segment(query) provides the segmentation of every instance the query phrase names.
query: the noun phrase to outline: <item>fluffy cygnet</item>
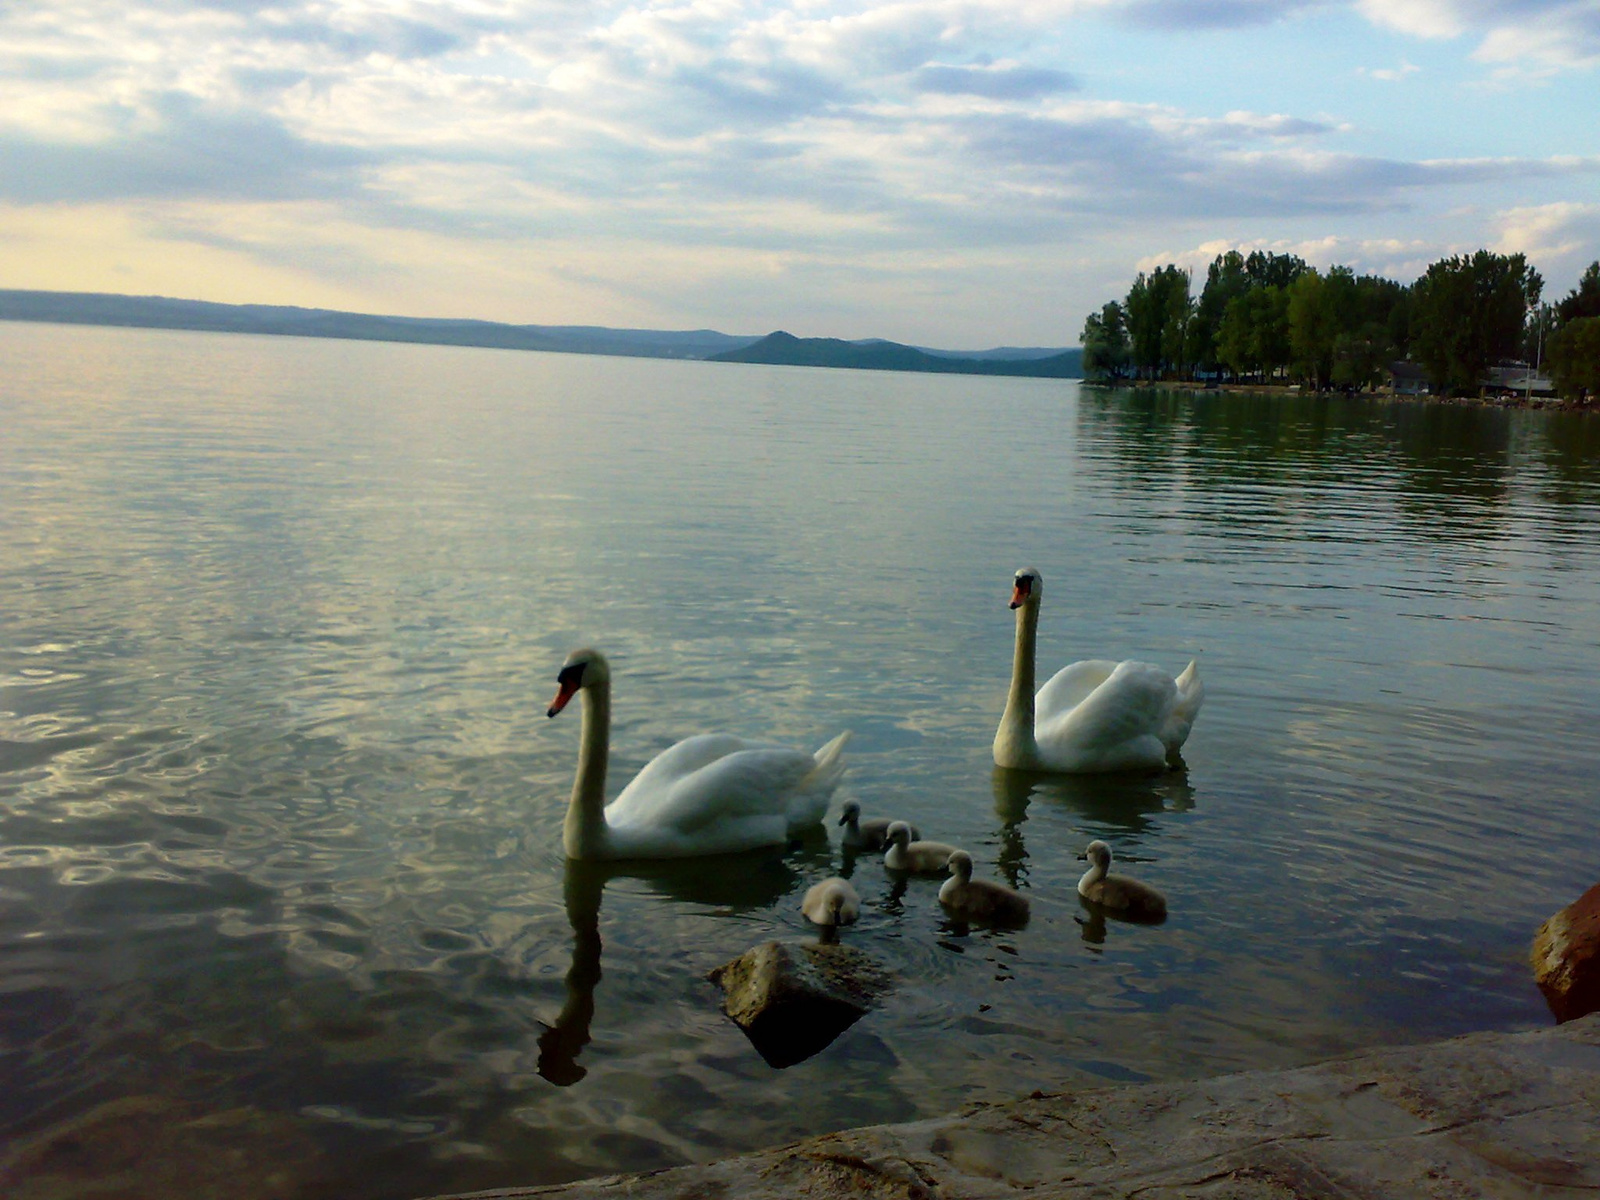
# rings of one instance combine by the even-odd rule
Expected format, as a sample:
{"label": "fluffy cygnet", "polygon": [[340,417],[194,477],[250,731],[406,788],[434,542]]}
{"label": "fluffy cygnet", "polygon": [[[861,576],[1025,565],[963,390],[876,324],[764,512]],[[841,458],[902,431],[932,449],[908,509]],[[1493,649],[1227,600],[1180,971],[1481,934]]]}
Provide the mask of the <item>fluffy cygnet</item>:
{"label": "fluffy cygnet", "polygon": [[841,926],[855,923],[859,916],[860,902],[859,895],[848,881],[840,877],[833,877],[815,884],[807,891],[801,906],[803,914],[814,924],[821,926]]}
{"label": "fluffy cygnet", "polygon": [[912,827],[904,821],[894,821],[889,825],[886,835],[888,845],[883,865],[892,870],[916,873],[943,873],[952,855],[957,852],[957,848],[941,842],[914,840]]}
{"label": "fluffy cygnet", "polygon": [[[859,817],[861,810],[858,802],[851,800],[844,803],[838,824],[844,827],[843,845],[854,850],[874,851],[883,850],[887,841],[887,831],[893,820],[887,818],[870,818],[863,820]],[[910,836],[915,841],[920,835],[913,825]]]}
{"label": "fluffy cygnet", "polygon": [[1126,876],[1108,874],[1113,855],[1110,846],[1103,841],[1095,840],[1086,849],[1085,856],[1091,864],[1078,883],[1077,891],[1086,899],[1107,909],[1137,917],[1158,918],[1166,916],[1167,904],[1163,895],[1154,888]]}
{"label": "fluffy cygnet", "polygon": [[940,888],[939,899],[942,905],[956,915],[978,923],[998,925],[1020,925],[1028,920],[1031,904],[1025,896],[1001,884],[972,878],[973,864],[970,854],[959,849],[949,857],[948,866],[951,876]]}

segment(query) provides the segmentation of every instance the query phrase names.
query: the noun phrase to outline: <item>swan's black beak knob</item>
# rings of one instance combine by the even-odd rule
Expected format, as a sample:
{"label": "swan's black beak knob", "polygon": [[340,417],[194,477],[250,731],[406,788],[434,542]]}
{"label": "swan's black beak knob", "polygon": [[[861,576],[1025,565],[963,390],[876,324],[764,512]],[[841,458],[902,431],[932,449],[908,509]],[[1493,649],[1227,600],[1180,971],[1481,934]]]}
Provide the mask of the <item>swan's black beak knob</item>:
{"label": "swan's black beak knob", "polygon": [[557,675],[558,691],[547,711],[547,717],[553,718],[565,707],[582,686],[584,676],[583,663],[578,662],[563,668]]}

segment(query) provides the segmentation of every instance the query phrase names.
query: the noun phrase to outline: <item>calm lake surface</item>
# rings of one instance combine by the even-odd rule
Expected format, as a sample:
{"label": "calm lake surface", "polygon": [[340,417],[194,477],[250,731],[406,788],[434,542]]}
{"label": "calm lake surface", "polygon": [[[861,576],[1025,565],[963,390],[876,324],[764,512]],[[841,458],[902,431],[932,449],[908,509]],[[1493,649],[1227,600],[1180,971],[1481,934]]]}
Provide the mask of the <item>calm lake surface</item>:
{"label": "calm lake surface", "polygon": [[[0,323],[0,1179],[9,1198],[75,1196],[118,1179],[128,1195],[393,1198],[680,1164],[855,1124],[902,1120],[1029,1091],[1297,1064],[1354,1048],[1549,1022],[1524,958],[1537,923],[1600,877],[1595,699],[1600,670],[1600,418],[1414,403],[1082,392],[1072,383],[834,371]],[[851,728],[845,797],[973,850],[980,876],[1011,880],[1034,899],[1032,924],[1008,935],[952,927],[926,879],[897,890],[873,858],[849,863],[865,912],[845,937],[895,974],[894,993],[817,1057],[777,1072],[721,1013],[706,971],[764,939],[810,937],[797,905],[807,884],[842,868],[836,830],[787,851],[636,869],[570,869],[559,840],[578,741],[578,716],[544,717],[563,655],[583,643],[604,648],[615,670],[612,790],[670,742],[718,729],[810,747]],[[1209,694],[1180,771],[1146,778],[1047,778],[996,772],[989,755],[1012,657],[1011,576],[1022,565],[1043,571],[1040,678],[1077,657],[1139,657],[1177,670],[1196,657]],[[1076,855],[1096,836],[1171,899],[1172,918],[1157,928],[1093,920],[1075,898]]]}

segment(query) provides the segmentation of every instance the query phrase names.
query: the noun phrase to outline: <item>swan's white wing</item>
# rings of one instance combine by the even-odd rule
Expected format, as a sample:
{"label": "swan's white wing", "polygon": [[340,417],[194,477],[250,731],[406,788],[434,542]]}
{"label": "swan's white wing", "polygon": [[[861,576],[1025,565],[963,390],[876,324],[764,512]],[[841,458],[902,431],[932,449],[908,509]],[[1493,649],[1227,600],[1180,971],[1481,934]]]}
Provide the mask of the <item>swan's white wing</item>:
{"label": "swan's white wing", "polygon": [[[1078,769],[1110,770],[1163,765],[1166,751],[1158,736],[1178,696],[1175,680],[1158,666],[1132,661],[1117,664],[1108,677],[1068,711],[1045,715],[1036,711],[1036,742],[1043,761]],[[1046,689],[1053,688],[1058,680],[1052,679]]]}
{"label": "swan's white wing", "polygon": [[726,756],[760,744],[728,734],[706,734],[691,737],[675,743],[647,763],[607,808],[607,821],[631,820],[635,812],[658,802],[678,780]]}
{"label": "swan's white wing", "polygon": [[1085,660],[1070,664],[1059,671],[1038,690],[1035,697],[1035,728],[1073,710],[1113,674],[1119,664],[1110,660]]}
{"label": "swan's white wing", "polygon": [[754,743],[729,735],[703,735],[678,743],[650,762],[606,810],[607,822],[615,828],[648,825],[689,839],[702,832],[713,833],[716,825],[763,818],[777,819],[780,840],[786,827],[788,798],[817,764],[811,754],[791,748]]}

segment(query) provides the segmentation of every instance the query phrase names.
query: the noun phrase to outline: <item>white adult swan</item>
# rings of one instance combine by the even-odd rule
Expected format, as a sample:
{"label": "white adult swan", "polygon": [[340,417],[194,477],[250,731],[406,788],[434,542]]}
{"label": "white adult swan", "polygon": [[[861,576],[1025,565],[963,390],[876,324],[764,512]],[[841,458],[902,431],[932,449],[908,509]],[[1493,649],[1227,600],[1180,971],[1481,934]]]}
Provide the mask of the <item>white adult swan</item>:
{"label": "white adult swan", "polygon": [[1066,666],[1034,694],[1038,614],[1043,590],[1040,572],[1031,568],[1016,572],[1011,605],[1017,614],[1014,662],[1008,701],[993,743],[994,761],[1001,767],[1076,773],[1157,769],[1174,764],[1203,702],[1204,690],[1193,661],[1175,680],[1155,665],[1134,661],[1085,660]]}
{"label": "white adult swan", "polygon": [[717,734],[693,736],[665,750],[644,767],[609,806],[603,801],[610,727],[610,672],[605,658],[595,649],[573,651],[558,675],[558,692],[546,715],[554,718],[580,691],[583,697],[579,761],[563,832],[564,853],[571,859],[671,858],[734,852],[779,843],[820,822],[844,770],[840,757],[848,730],[814,753]]}

